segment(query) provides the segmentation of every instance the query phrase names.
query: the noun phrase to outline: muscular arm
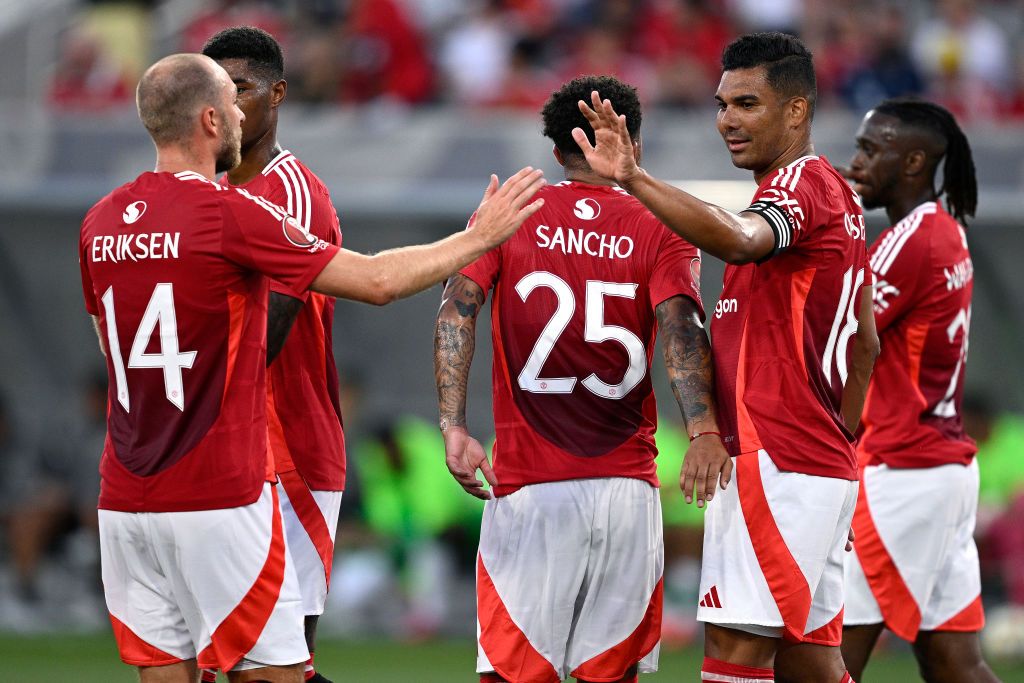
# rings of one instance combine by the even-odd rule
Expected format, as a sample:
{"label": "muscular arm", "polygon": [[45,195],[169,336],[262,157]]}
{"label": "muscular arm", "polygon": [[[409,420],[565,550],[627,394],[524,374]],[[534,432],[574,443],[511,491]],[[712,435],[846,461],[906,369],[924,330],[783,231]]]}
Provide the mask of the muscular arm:
{"label": "muscular arm", "polygon": [[658,305],[656,312],[666,368],[672,390],[685,423],[688,434],[718,430],[714,398],[714,381],[710,344],[705,330],[700,321],[696,304],[686,296],[675,296]]}
{"label": "muscular arm", "polygon": [[660,303],[656,309],[660,337],[664,348],[664,358],[672,389],[684,420],[691,442],[685,456],[680,477],[680,487],[688,504],[696,497],[698,508],[712,499],[717,485],[724,490],[731,478],[733,463],[718,434],[717,416],[713,392],[714,379],[710,345],[705,331],[700,321],[696,304],[687,297],[677,296]]}
{"label": "muscular arm", "polygon": [[365,255],[343,249],[338,252],[311,284],[311,289],[328,295],[380,305],[409,296],[443,280],[511,237],[523,222],[543,206],[543,198],[526,204],[544,182],[541,172],[527,167],[511,177],[499,188],[497,176],[493,176],[476,213],[476,219],[472,228],[430,244],[393,249],[373,255]]}
{"label": "muscular arm", "polygon": [[485,297],[482,289],[472,280],[460,274],[455,274],[449,281],[445,289],[436,324],[434,342],[434,367],[438,398],[440,423],[443,430],[452,426],[466,427],[465,415],[468,377],[475,349],[476,319]]}
{"label": "muscular arm", "polygon": [[855,432],[859,424],[864,405],[870,377],[874,363],[880,351],[879,339],[876,330],[872,302],[872,288],[870,284],[861,288],[858,316],[858,329],[851,342],[851,353],[848,377],[843,391],[841,403],[841,413],[845,424],[851,432]]}
{"label": "muscular arm", "polygon": [[299,299],[272,291],[269,296],[268,309],[267,342],[267,352],[266,363],[268,367],[280,352],[294,323],[297,316],[303,305],[303,301]]}

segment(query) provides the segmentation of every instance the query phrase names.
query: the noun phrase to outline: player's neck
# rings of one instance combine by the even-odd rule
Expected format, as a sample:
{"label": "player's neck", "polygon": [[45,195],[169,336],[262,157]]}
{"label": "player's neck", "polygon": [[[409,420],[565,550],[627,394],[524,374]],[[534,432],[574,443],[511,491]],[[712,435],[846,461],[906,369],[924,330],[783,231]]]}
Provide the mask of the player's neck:
{"label": "player's neck", "polygon": [[264,135],[253,143],[249,149],[243,151],[241,163],[228,172],[228,180],[234,185],[244,185],[260,174],[266,167],[282,150],[276,138],[276,128],[271,126]]}
{"label": "player's neck", "polygon": [[179,147],[165,147],[157,149],[157,158],[154,171],[159,173],[163,172],[175,174],[184,171],[191,171],[199,174],[210,180],[214,180],[216,175],[216,161],[212,156],[201,158],[186,149]]}
{"label": "player's neck", "polygon": [[583,183],[592,185],[615,186],[614,182],[596,174],[593,171],[580,169],[571,169],[565,168],[565,179],[569,181]]}
{"label": "player's neck", "polygon": [[916,191],[909,191],[904,196],[894,199],[892,203],[886,206],[886,212],[891,225],[895,225],[917,207],[927,202],[934,201],[938,199],[932,187],[923,187]]}
{"label": "player's neck", "polygon": [[791,164],[801,158],[815,154],[813,145],[808,138],[799,138],[782,152],[769,167],[762,171],[755,171],[754,176],[755,181],[759,186],[764,179],[773,173]]}

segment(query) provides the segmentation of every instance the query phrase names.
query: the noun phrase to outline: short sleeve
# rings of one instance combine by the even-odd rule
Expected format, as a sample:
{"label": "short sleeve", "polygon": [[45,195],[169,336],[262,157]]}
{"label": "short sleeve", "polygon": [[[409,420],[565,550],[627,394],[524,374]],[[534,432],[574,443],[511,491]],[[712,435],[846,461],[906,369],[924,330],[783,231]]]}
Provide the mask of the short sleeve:
{"label": "short sleeve", "polygon": [[766,181],[759,189],[752,204],[742,212],[756,213],[766,220],[774,235],[775,244],[773,250],[766,259],[797,245],[825,221],[818,215],[826,203],[822,195],[822,179],[815,173],[801,173],[799,169],[782,169],[770,182]]}
{"label": "short sleeve", "polygon": [[902,243],[894,231],[889,231],[872,245],[869,255],[870,269],[874,277],[873,308],[879,334],[902,317],[906,311],[914,307],[918,299],[919,284],[929,278],[921,269],[925,265],[928,246],[927,235],[918,230]]}
{"label": "short sleeve", "polygon": [[650,302],[653,309],[663,302],[675,296],[681,295],[692,299],[696,305],[702,320],[706,319],[700,293],[700,278],[701,256],[698,249],[659,224],[658,227],[666,233],[665,238],[661,241],[649,279]]}
{"label": "short sleeve", "polygon": [[99,309],[94,289],[92,278],[88,268],[88,243],[84,240],[84,230],[80,237],[79,254],[79,261],[84,301],[87,312],[91,315],[95,316],[99,316]]}
{"label": "short sleeve", "polygon": [[283,287],[282,292],[300,299],[313,280],[324,268],[339,249],[301,229],[294,219],[287,215],[277,206],[240,190],[233,190],[237,195],[226,197],[222,249],[227,258],[245,267],[260,272],[276,281]]}
{"label": "short sleeve", "polygon": [[[459,271],[463,275],[474,281],[483,291],[486,295],[493,287],[496,282],[501,269],[502,258],[500,245],[483,255]],[[476,217],[474,213],[468,221],[466,229],[471,230]]]}

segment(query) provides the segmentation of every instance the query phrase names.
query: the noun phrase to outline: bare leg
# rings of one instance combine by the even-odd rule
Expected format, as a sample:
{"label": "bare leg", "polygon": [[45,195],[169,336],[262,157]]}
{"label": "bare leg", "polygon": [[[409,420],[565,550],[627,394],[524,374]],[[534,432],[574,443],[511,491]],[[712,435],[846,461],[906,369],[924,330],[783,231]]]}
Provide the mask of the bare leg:
{"label": "bare leg", "polygon": [[840,683],[847,670],[839,647],[804,643],[792,643],[782,642],[775,659],[775,683]]}
{"label": "bare leg", "polygon": [[705,626],[705,656],[719,661],[746,666],[767,669],[773,668],[776,651],[780,640],[708,623]]}
{"label": "bare leg", "polygon": [[842,654],[848,670],[855,681],[861,682],[865,668],[877,641],[884,629],[884,623],[845,627],[843,631],[843,638],[841,646]]}
{"label": "bare leg", "polygon": [[147,667],[138,667],[140,683],[195,683],[198,679],[198,670],[195,658],[185,661],[163,666]]}
{"label": "bare leg", "polygon": [[913,645],[913,649],[923,679],[928,683],[1000,683],[983,658],[977,632],[955,632],[921,631]]}
{"label": "bare leg", "polygon": [[295,665],[283,666],[271,666],[241,671],[233,671],[228,673],[228,678],[231,683],[303,683],[304,671],[304,662]]}
{"label": "bare leg", "polygon": [[[626,672],[624,676],[610,683],[637,683],[638,675],[637,665],[634,665]],[[580,683],[587,683],[586,679],[579,678],[575,679]]]}

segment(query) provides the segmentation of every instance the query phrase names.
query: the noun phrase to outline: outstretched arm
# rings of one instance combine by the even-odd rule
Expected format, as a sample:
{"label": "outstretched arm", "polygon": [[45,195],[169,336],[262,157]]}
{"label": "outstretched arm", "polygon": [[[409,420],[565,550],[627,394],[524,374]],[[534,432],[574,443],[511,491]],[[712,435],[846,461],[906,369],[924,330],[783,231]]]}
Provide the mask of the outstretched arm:
{"label": "outstretched arm", "polygon": [[858,316],[858,329],[851,342],[851,352],[848,377],[844,387],[841,402],[841,412],[844,422],[851,433],[856,432],[862,414],[871,373],[876,359],[880,351],[880,346],[875,323],[873,308],[873,287],[869,284],[861,288]]}
{"label": "outstretched arm", "polygon": [[711,500],[717,484],[724,490],[731,478],[733,463],[722,443],[718,428],[714,392],[714,375],[709,340],[700,319],[697,306],[689,297],[675,296],[659,304],[656,310],[665,363],[673,393],[679,406],[691,442],[684,459],[680,482],[687,503],[691,503],[695,494],[698,507]]}
{"label": "outstretched arm", "polygon": [[469,436],[466,424],[466,404],[468,377],[475,348],[476,319],[485,299],[485,293],[472,279],[457,273],[447,283],[436,323],[434,342],[434,365],[439,407],[439,424],[445,442],[446,464],[452,475],[469,494],[486,500],[492,496],[475,475],[478,468],[491,486],[495,486],[497,481],[483,448],[477,440]]}
{"label": "outstretched arm", "polygon": [[364,255],[344,249],[339,250],[319,275],[312,282],[311,289],[328,295],[381,305],[409,296],[441,281],[512,236],[522,223],[543,205],[542,198],[527,204],[537,190],[544,185],[543,172],[526,167],[510,178],[499,189],[497,176],[491,176],[491,181],[477,210],[473,227],[431,244],[393,249],[373,255]]}
{"label": "outstretched arm", "polygon": [[280,352],[303,304],[302,300],[272,291],[269,293],[268,308],[267,343],[266,365],[269,366]]}
{"label": "outstretched arm", "polygon": [[624,115],[617,115],[608,99],[601,101],[598,93],[593,91],[591,106],[581,100],[578,106],[595,131],[595,144],[591,145],[582,129],[573,129],[573,136],[594,172],[616,182],[645,205],[661,222],[695,246],[726,262],[738,264],[756,261],[769,255],[775,247],[775,235],[766,219],[754,213],[735,214],[708,203],[648,175],[636,162]]}

